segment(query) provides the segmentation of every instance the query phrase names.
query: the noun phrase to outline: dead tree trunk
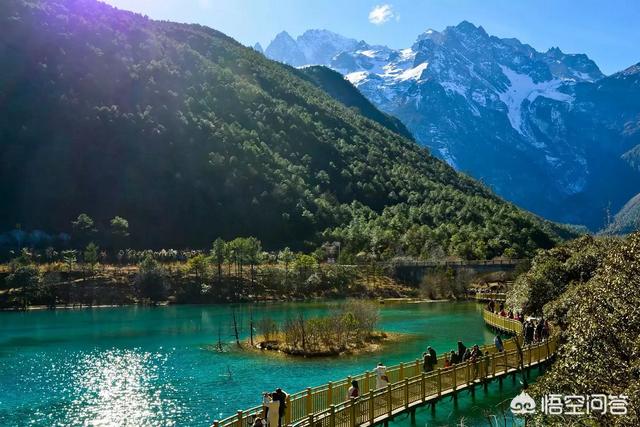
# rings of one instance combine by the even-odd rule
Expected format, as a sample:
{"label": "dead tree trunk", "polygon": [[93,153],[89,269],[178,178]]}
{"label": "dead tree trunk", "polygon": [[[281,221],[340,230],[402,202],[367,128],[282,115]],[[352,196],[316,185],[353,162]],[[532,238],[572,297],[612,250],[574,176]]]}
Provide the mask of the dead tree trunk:
{"label": "dead tree trunk", "polygon": [[235,309],[232,312],[233,326],[234,334],[236,341],[237,346],[241,348],[241,345],[239,337],[239,327]]}
{"label": "dead tree trunk", "polygon": [[253,348],[254,345],[254,323],[253,312],[254,311],[250,310],[250,325],[249,323],[250,331],[250,343]]}

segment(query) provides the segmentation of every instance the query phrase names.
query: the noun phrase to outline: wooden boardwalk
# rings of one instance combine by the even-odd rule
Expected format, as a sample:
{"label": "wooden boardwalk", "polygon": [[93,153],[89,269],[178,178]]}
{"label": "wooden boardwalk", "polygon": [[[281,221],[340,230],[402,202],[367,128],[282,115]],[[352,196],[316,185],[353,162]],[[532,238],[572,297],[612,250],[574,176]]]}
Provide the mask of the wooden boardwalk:
{"label": "wooden boardwalk", "polygon": [[[484,356],[476,362],[466,362],[445,369],[443,359],[439,358],[436,370],[428,373],[422,372],[422,362],[418,360],[386,368],[390,383],[386,388],[374,390],[375,378],[371,371],[338,381],[307,389],[289,396],[285,420],[287,426],[296,427],[365,427],[387,422],[397,415],[409,412],[413,417],[417,407],[427,404],[434,404],[444,396],[453,395],[462,390],[472,389],[479,384],[485,384],[494,379],[500,379],[519,370],[535,366],[545,362],[555,353],[558,339],[554,336],[540,343],[522,347],[522,325],[516,320],[505,318],[483,309],[484,322],[491,326],[516,336],[504,341],[505,351],[499,352],[491,345],[481,347]],[[214,423],[214,427],[251,427],[256,416],[262,415],[262,405],[243,411],[238,411],[236,415]],[[358,380],[362,395],[356,399],[347,399],[347,391],[353,378]]]}

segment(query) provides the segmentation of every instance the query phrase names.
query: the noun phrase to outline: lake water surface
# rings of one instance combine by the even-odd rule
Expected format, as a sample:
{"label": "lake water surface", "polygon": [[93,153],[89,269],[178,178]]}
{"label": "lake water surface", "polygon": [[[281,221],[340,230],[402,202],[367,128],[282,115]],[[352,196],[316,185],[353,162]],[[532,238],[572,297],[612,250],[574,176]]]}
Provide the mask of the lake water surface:
{"label": "lake water surface", "polygon": [[[135,307],[0,313],[0,425],[176,425],[205,426],[238,410],[260,404],[261,392],[281,387],[290,393],[372,369],[379,360],[389,365],[417,359],[429,344],[439,353],[454,348],[458,338],[468,344],[490,343],[494,335],[484,326],[478,303],[389,304],[381,306],[381,330],[411,334],[412,339],[388,345],[381,353],[326,359],[298,359],[231,350],[222,354],[212,350],[220,330],[224,341],[232,343],[230,312],[234,306],[245,324],[252,309],[255,320],[267,315],[281,320],[303,313],[305,317],[319,316],[328,312],[336,302],[239,305],[174,306],[153,308]],[[450,400],[438,404],[435,417],[428,408],[418,412],[418,425],[452,425],[464,416],[467,425],[488,425],[485,411],[517,394],[517,387],[509,379],[500,390],[495,383],[488,392],[478,391],[474,399],[465,391],[461,395],[456,408]],[[409,425],[408,417],[400,417],[394,424]],[[243,336],[249,335],[245,326]]]}

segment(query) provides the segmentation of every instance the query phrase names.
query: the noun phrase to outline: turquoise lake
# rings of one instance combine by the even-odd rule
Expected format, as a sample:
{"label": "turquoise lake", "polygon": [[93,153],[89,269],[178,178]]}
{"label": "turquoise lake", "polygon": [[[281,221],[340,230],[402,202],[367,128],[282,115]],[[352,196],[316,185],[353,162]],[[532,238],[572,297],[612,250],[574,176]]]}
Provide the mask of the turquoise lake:
{"label": "turquoise lake", "polygon": [[[180,306],[150,308],[136,307],[0,313],[0,426],[43,425],[163,425],[208,426],[215,420],[232,415],[236,410],[260,404],[261,392],[281,387],[289,393],[372,369],[379,360],[389,365],[417,359],[429,344],[439,353],[452,349],[460,338],[467,344],[492,342],[493,334],[483,323],[478,303],[389,304],[380,306],[380,329],[411,334],[411,339],[385,346],[383,352],[330,359],[300,359],[233,350],[230,314],[233,306],[246,324],[252,309],[255,320],[265,316],[283,320],[303,312],[305,317],[324,315],[336,302],[280,304]],[[417,412],[417,426],[455,425],[462,417],[467,425],[489,425],[485,413],[510,400],[520,389],[509,378],[500,389],[496,381],[487,392],[479,388],[474,397],[463,391],[455,406],[449,398],[438,404],[435,416],[427,407]],[[232,350],[222,353],[212,350],[219,332]],[[395,425],[411,425],[407,416],[394,420]],[[245,325],[242,336],[249,335]]]}

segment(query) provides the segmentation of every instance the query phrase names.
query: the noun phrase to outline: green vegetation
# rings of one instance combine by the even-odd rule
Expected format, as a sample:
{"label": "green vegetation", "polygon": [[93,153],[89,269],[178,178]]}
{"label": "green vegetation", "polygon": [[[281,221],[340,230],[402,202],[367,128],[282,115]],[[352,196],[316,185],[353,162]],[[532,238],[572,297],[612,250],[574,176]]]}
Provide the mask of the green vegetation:
{"label": "green vegetation", "polygon": [[583,394],[627,395],[629,414],[624,416],[593,414],[591,420],[576,416],[538,418],[538,425],[591,425],[636,426],[640,424],[640,360],[637,356],[640,351],[640,317],[637,312],[640,304],[640,232],[623,239],[585,237],[541,253],[534,258],[531,270],[517,279],[514,290],[509,296],[507,304],[516,307],[522,307],[529,313],[542,314],[556,325],[560,332],[561,344],[557,358],[550,368],[533,386],[534,393],[539,396],[549,393],[558,393],[566,395]]}
{"label": "green vegetation", "polygon": [[232,239],[227,242],[219,238],[213,242],[211,252],[188,250],[137,251],[132,249],[121,250],[114,256],[110,256],[91,241],[83,251],[69,250],[57,251],[50,247],[43,252],[23,250],[20,256],[5,265],[0,265],[0,308],[25,309],[33,305],[50,307],[76,305],[90,306],[99,305],[178,303],[207,303],[236,301],[293,300],[354,297],[366,298],[416,296],[417,289],[397,284],[379,269],[369,265],[345,266],[324,263],[318,252],[312,255],[291,251],[288,247],[279,252],[264,252],[260,241],[254,237]]}
{"label": "green vegetation", "polygon": [[[136,291],[139,297],[143,299],[147,299],[154,304],[167,298],[167,285],[166,272],[154,258],[150,255],[146,255],[140,264],[134,283]],[[191,264],[189,268],[191,269]]]}
{"label": "green vegetation", "polygon": [[[208,247],[218,235],[228,239],[240,235],[257,236],[271,250],[288,246],[296,250],[313,250],[328,241],[341,241],[340,262],[355,263],[358,253],[372,254],[376,259],[400,256],[430,257],[434,252],[466,258],[490,258],[505,254],[521,257],[551,246],[574,233],[542,220],[501,200],[480,184],[454,170],[412,142],[332,98],[301,72],[274,62],[214,30],[202,26],[153,21],[91,0],[45,1],[8,0],[0,3],[0,84],[7,109],[0,120],[0,145],[3,166],[0,170],[0,192],[3,196],[0,230],[10,230],[19,222],[24,230],[68,231],[69,219],[84,211],[89,218],[79,216],[73,232],[79,250],[92,241],[109,251],[123,248]],[[17,232],[10,235],[4,251],[28,245],[66,249],[64,238]],[[240,261],[240,265],[256,263],[252,259]]]}
{"label": "green vegetation", "polygon": [[258,322],[258,330],[263,339],[257,344],[259,348],[281,351],[288,354],[310,356],[323,356],[340,354],[346,352],[370,349],[372,344],[380,342],[386,336],[381,333],[376,333],[375,329],[379,319],[379,311],[375,303],[364,301],[350,301],[342,305],[329,316],[306,319],[301,316],[294,319],[288,319],[280,325],[268,318],[262,319]]}
{"label": "green vegetation", "polygon": [[297,70],[301,76],[319,87],[332,97],[348,107],[356,109],[359,113],[368,118],[377,122],[388,129],[409,139],[414,139],[409,131],[399,119],[384,113],[379,110],[350,83],[346,80],[342,74],[323,66],[310,66]]}

